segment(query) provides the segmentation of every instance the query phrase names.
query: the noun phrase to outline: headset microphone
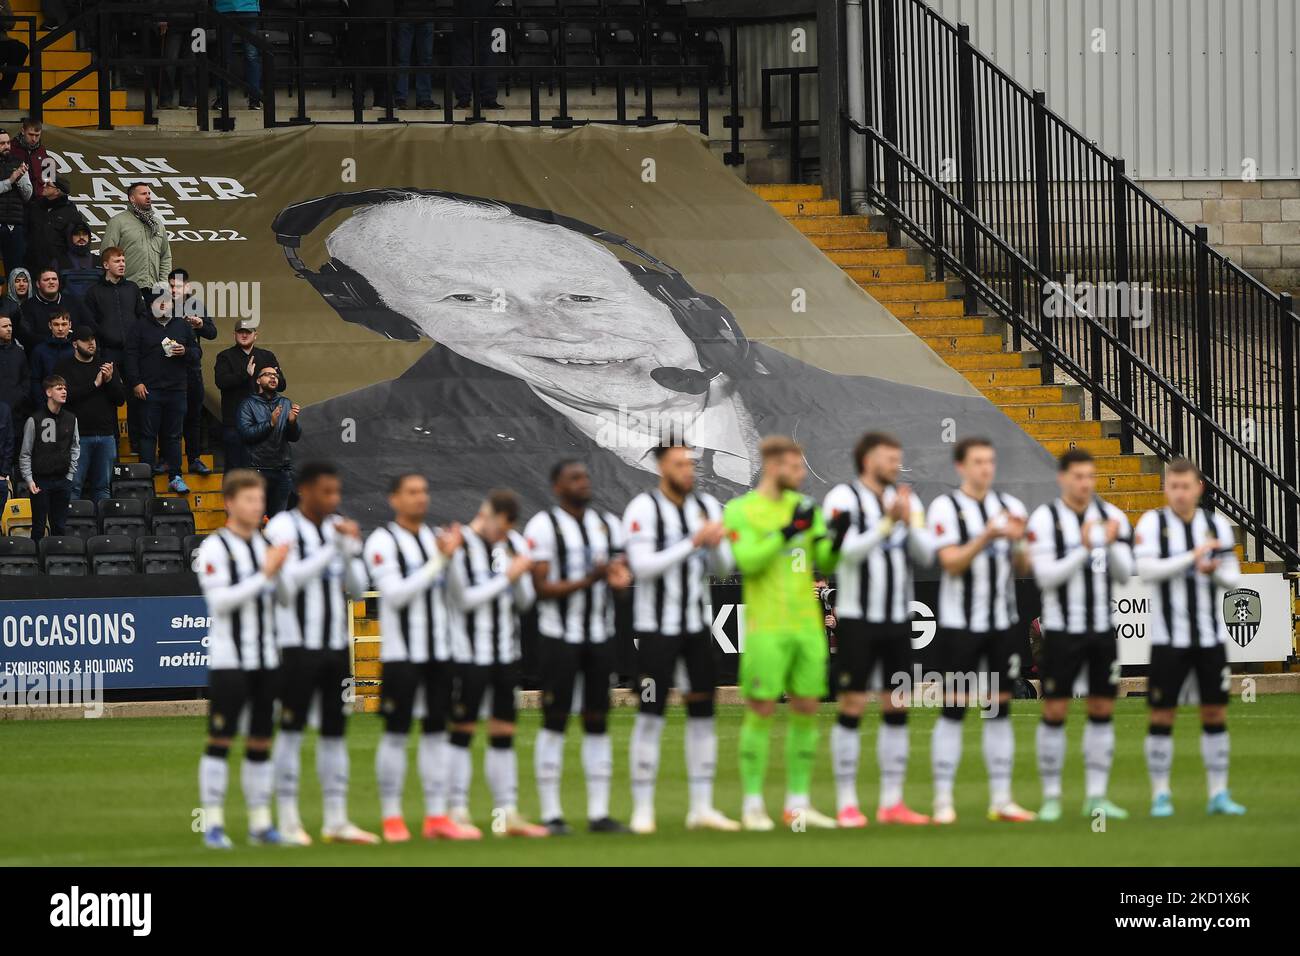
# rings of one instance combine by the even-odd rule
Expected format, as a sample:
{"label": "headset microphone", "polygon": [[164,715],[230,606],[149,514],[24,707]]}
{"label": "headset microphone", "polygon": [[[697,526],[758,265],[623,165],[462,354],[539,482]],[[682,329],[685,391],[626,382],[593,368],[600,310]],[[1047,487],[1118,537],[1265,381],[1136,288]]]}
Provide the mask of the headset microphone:
{"label": "headset microphone", "polygon": [[655,382],[663,387],[673,391],[691,394],[705,394],[708,390],[713,376],[703,371],[670,367],[660,367],[650,370],[650,376]]}

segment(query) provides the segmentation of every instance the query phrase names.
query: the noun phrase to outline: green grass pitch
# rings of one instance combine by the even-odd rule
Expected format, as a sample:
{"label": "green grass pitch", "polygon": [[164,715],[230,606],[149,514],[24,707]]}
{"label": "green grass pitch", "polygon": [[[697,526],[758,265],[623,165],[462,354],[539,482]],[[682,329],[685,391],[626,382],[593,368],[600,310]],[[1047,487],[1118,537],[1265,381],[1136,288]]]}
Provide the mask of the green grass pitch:
{"label": "green grass pitch", "polygon": [[[1231,706],[1232,794],[1250,809],[1245,818],[1207,818],[1197,719],[1193,710],[1181,712],[1175,735],[1174,798],[1178,814],[1167,821],[1148,818],[1148,786],[1142,749],[1146,720],[1143,700],[1120,700],[1117,710],[1117,748],[1110,796],[1133,814],[1097,833],[1082,814],[1081,703],[1072,705],[1065,787],[1066,817],[1057,824],[1001,825],[985,821],[986,789],[977,718],[968,714],[957,794],[958,823],[952,827],[901,828],[872,825],[864,830],[722,834],[687,832],[682,712],[672,713],[664,733],[658,797],[658,833],[653,837],[576,835],[565,839],[485,839],[478,844],[412,843],[374,847],[250,848],[242,842],[247,831],[236,769],[233,765],[226,821],[237,849],[226,853],[205,850],[191,829],[204,724],[199,718],[26,721],[0,721],[0,804],[8,809],[0,834],[0,866],[57,865],[971,865],[1293,865],[1300,857],[1296,795],[1300,793],[1300,696],[1277,695]],[[379,829],[373,759],[381,721],[367,714],[354,718],[351,730],[353,820],[370,829]],[[1015,796],[1031,809],[1040,802],[1033,747],[1038,706],[1017,700],[1012,714],[1017,740]],[[727,706],[718,714],[720,748],[716,803],[733,817],[739,809],[736,751],[741,709]],[[935,712],[914,713],[906,799],[916,810],[930,809],[929,735]],[[613,813],[625,821],[630,811],[626,748],[634,712],[620,709],[610,716],[615,745]],[[565,760],[564,806],[571,823],[583,821],[585,806],[577,721],[572,722]],[[536,819],[530,748],[539,721],[536,710],[522,714],[520,740],[521,810]],[[835,811],[827,744],[832,707],[824,707],[813,803],[826,812]],[[865,721],[860,789],[864,810],[875,806],[877,773],[873,747],[878,716],[872,710]],[[309,734],[304,754],[302,810],[309,831],[319,828],[320,802],[314,767],[314,734]],[[767,794],[770,810],[781,807],[784,716],[777,716]],[[490,807],[482,772],[482,737],[476,740],[473,810],[479,824],[486,826]],[[406,800],[407,819],[417,833],[422,810],[412,745]]]}

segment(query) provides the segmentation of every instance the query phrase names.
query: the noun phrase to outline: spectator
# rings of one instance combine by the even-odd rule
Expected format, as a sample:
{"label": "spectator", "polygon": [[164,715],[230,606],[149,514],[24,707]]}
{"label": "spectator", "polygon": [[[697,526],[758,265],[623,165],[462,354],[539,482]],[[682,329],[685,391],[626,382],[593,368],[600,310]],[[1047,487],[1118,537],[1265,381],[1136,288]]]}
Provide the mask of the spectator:
{"label": "spectator", "polygon": [[81,326],[73,337],[74,355],[59,362],[54,374],[67,382],[67,408],[76,415],[80,442],[80,456],[72,487],[72,498],[87,498],[96,502],[109,497],[112,467],[117,455],[117,410],[125,401],[127,391],[119,369],[114,363],[98,360],[95,332],[91,326]]}
{"label": "spectator", "polygon": [[[384,67],[389,61],[386,54],[388,34],[383,20],[354,20],[347,23],[345,64],[354,67]],[[364,107],[367,89],[373,90],[374,107],[383,108],[388,104],[391,76],[383,72],[364,71],[359,74],[351,74],[354,107]],[[377,16],[394,16],[395,0],[365,0],[365,4],[352,0],[344,11],[368,17]]]}
{"label": "spectator", "polygon": [[27,165],[31,196],[29,200],[40,195],[39,187],[44,178],[53,178],[55,167],[53,160],[49,159],[46,149],[42,142],[43,126],[40,120],[24,117],[20,123],[20,135],[11,145],[11,150],[17,158]]}
{"label": "spectator", "polygon": [[17,336],[30,353],[48,336],[49,320],[55,312],[66,312],[75,328],[85,321],[81,305],[73,297],[63,295],[61,288],[61,282],[57,268],[51,265],[38,270],[35,290],[22,305],[17,318]]}
{"label": "spectator", "polygon": [[190,491],[182,478],[180,449],[186,402],[188,352],[195,346],[192,330],[183,317],[166,315],[150,317],[135,323],[127,337],[124,380],[143,404],[140,417],[139,452],[141,460],[155,467],[158,441],[162,440],[170,490],[181,495]]}
{"label": "spectator", "polygon": [[222,431],[224,467],[227,472],[237,467],[249,467],[246,451],[239,433],[239,410],[244,400],[254,391],[257,371],[268,366],[275,367],[278,375],[278,390],[283,391],[286,386],[286,378],[274,354],[268,350],[256,347],[258,332],[256,325],[247,320],[240,320],[235,327],[235,345],[218,354],[214,372],[215,382],[221,393]]}
{"label": "spectator", "polygon": [[13,460],[13,440],[14,430],[10,408],[6,403],[0,400],[0,512],[1,514],[10,494],[10,477]]}
{"label": "spectator", "polygon": [[71,337],[72,323],[66,311],[58,310],[51,314],[48,325],[49,337],[36,345],[31,354],[31,380],[33,384],[31,395],[33,407],[39,405],[42,397],[42,390],[39,384],[54,374],[54,369],[61,360],[72,356],[74,350]]}
{"label": "spectator", "polygon": [[266,481],[266,498],[267,516],[272,517],[287,508],[292,486],[292,460],[289,445],[301,437],[299,422],[300,406],[277,394],[281,387],[277,367],[269,364],[260,368],[257,378],[257,388],[254,394],[246,397],[239,411],[239,433],[247,450],[248,466],[258,471]]}
{"label": "spectator", "polygon": [[26,238],[25,221],[27,203],[32,197],[32,189],[26,165],[12,150],[10,133],[0,128],[0,255],[3,259],[5,269],[11,271],[21,266],[25,257]]}
{"label": "spectator", "polygon": [[102,267],[99,280],[87,291],[83,304],[83,310],[89,322],[95,326],[100,350],[106,360],[120,363],[124,354],[126,342],[131,329],[136,322],[148,318],[148,313],[140,288],[125,276],[125,257],[121,248],[114,246],[104,247],[101,261]]}
{"label": "spectator", "polygon": [[196,18],[192,12],[169,12],[164,19],[157,23],[163,57],[170,60],[182,60],[190,62],[162,68],[158,109],[172,108],[179,80],[179,106],[183,109],[193,108],[195,104],[195,77],[190,67],[195,58],[190,32],[196,27]]}
{"label": "spectator", "polygon": [[[256,46],[241,37],[236,38],[234,30],[227,30],[226,49],[226,58],[234,72],[233,48],[237,45],[242,47],[244,63],[244,79],[247,89],[250,109],[260,109],[262,105],[260,52]],[[257,32],[260,9],[260,0],[214,0],[214,10],[234,20],[248,30]],[[212,107],[219,107],[219,99]],[[225,90],[224,81],[219,88]]]}
{"label": "spectator", "polygon": [[28,268],[34,271],[59,262],[67,252],[68,235],[71,228],[79,222],[85,224],[84,217],[69,197],[71,187],[61,178],[41,183],[39,198],[28,204],[26,255]]}
{"label": "spectator", "polygon": [[0,315],[11,316],[17,321],[17,315],[22,305],[32,293],[32,283],[29,271],[25,268],[20,266],[9,271],[4,297],[0,301]]}
{"label": "spectator", "polygon": [[[29,51],[27,45],[19,40],[8,36],[9,31],[14,30],[16,21],[12,14],[10,0],[0,0],[0,101],[7,99],[15,87],[19,74],[8,68],[21,66],[26,60]],[[0,102],[2,106],[9,107],[9,103]]]}
{"label": "spectator", "polygon": [[67,394],[66,381],[53,375],[43,382],[45,399],[25,423],[19,457],[19,471],[31,496],[32,518],[32,538],[37,541],[44,536],[47,523],[52,534],[61,536],[64,532],[72,481],[78,466],[79,452],[79,435],[75,416],[65,409]]}
{"label": "spectator", "polygon": [[[8,316],[0,315],[0,402],[7,406],[12,433],[15,438],[21,433],[21,425],[31,404],[29,379],[30,375],[29,356],[13,336],[13,320]],[[14,459],[0,457],[0,473],[10,474]],[[11,449],[11,455],[16,453],[16,449]]]}
{"label": "spectator", "polygon": [[128,187],[128,197],[130,204],[126,210],[111,218],[107,224],[101,243],[102,249],[114,246],[121,248],[126,258],[127,268],[126,277],[144,290],[163,286],[172,268],[172,256],[166,229],[152,209],[152,193],[149,185],[137,182]]}
{"label": "spectator", "polygon": [[[476,25],[467,20],[456,20],[453,27],[452,48],[452,62],[454,66],[471,66],[477,60],[479,66],[487,65],[493,60],[491,31],[492,23],[480,22]],[[468,109],[471,105],[473,89],[477,88],[481,109],[490,110],[504,109],[497,101],[497,79],[495,71],[484,71],[473,74],[458,71],[453,73],[452,81],[457,109]],[[486,17],[492,13],[495,0],[456,0],[455,11],[457,17]]]}
{"label": "spectator", "polygon": [[193,474],[207,475],[212,472],[202,460],[201,429],[205,395],[202,373],[202,339],[214,339],[218,336],[215,324],[206,313],[202,301],[189,284],[187,271],[178,268],[169,275],[170,292],[158,298],[155,303],[156,314],[182,314],[194,334],[194,346],[190,354],[184,434],[185,449],[189,471]]}
{"label": "spectator", "polygon": [[43,18],[40,29],[47,31],[57,29],[68,17],[66,0],[41,0],[40,7]]}
{"label": "spectator", "polygon": [[58,260],[62,288],[85,303],[85,295],[103,276],[100,255],[92,251],[90,247],[92,236],[90,229],[84,220],[77,220],[69,225],[65,243],[65,250]]}
{"label": "spectator", "polygon": [[[412,48],[414,44],[414,57],[416,65],[427,69],[414,75],[414,83],[418,109],[437,109],[441,105],[434,100],[432,89],[432,77],[427,68],[433,63],[434,24],[432,20],[404,21],[397,26],[396,36],[397,50],[397,65],[408,68],[412,61]],[[395,108],[406,109],[408,90],[411,84],[411,74],[406,72],[397,73],[395,85]]]}

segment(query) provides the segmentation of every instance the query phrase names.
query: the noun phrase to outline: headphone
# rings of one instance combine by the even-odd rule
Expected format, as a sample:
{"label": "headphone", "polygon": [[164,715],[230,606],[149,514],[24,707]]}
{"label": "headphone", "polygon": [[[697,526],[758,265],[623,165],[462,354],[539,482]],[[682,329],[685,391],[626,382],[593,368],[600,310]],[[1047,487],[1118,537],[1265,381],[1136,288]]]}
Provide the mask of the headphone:
{"label": "headphone", "polygon": [[271,225],[290,265],[299,277],[306,279],[345,321],[360,324],[391,339],[416,342],[421,336],[413,321],[387,307],[366,278],[335,257],[313,272],[297,254],[303,239],[339,210],[425,196],[508,209],[514,215],[535,222],[560,226],[595,240],[627,250],[644,263],[618,260],[640,287],[668,308],[681,329],[694,343],[701,366],[700,370],[664,367],[651,370],[652,379],[669,390],[703,395],[715,377],[744,375],[752,365],[749,342],[731,312],[716,298],[696,291],[682,273],[618,235],[565,215],[513,203],[445,191],[407,188],[376,188],[333,194],[292,204],[278,214]]}

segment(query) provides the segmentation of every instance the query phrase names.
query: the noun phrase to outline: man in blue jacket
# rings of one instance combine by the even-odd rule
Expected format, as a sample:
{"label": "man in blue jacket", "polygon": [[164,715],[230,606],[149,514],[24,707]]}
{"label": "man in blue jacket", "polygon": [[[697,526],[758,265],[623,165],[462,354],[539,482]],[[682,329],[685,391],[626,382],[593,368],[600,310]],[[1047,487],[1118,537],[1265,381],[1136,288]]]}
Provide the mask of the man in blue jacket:
{"label": "man in blue jacket", "polygon": [[300,406],[278,394],[279,372],[274,366],[269,365],[259,370],[256,382],[256,391],[246,399],[240,407],[238,419],[240,436],[246,445],[248,466],[258,471],[266,481],[266,505],[268,518],[287,508],[292,485],[292,460],[289,443],[298,441],[302,433],[299,423]]}
{"label": "man in blue jacket", "polygon": [[135,322],[127,334],[123,376],[136,398],[143,403],[140,419],[139,450],[140,458],[152,467],[155,463],[158,438],[162,439],[170,490],[178,494],[187,494],[190,490],[181,475],[181,435],[186,412],[189,371],[189,354],[196,346],[192,328],[182,315],[151,315],[147,318]]}
{"label": "man in blue jacket", "polygon": [[38,406],[45,400],[43,381],[54,373],[54,369],[63,359],[71,357],[74,351],[71,337],[72,321],[68,311],[58,310],[50,314],[48,322],[50,337],[38,343],[34,348],[31,355],[30,381],[31,402],[33,407]]}

